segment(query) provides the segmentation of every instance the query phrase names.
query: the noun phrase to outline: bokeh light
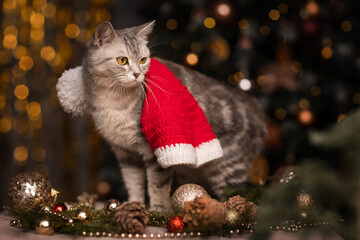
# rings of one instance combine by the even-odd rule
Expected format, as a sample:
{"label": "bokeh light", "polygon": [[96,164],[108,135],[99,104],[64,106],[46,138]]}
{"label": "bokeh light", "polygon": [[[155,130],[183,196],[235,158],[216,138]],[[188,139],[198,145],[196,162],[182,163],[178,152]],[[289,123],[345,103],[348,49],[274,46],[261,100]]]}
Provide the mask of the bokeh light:
{"label": "bokeh light", "polygon": [[329,47],[324,47],[321,52],[321,55],[324,57],[322,58],[329,59],[331,58],[333,54],[333,50]]}
{"label": "bokeh light", "polygon": [[298,117],[299,122],[304,125],[310,125],[313,121],[313,113],[309,110],[303,110],[299,112]]}
{"label": "bokeh light", "polygon": [[238,27],[242,30],[244,31],[249,29],[249,24],[248,20],[244,19],[240,20],[238,23]]}
{"label": "bokeh light", "polygon": [[5,28],[3,32],[4,32],[4,35],[13,34],[11,35],[18,36],[18,30],[14,25],[10,25],[6,27]]}
{"label": "bokeh light", "polygon": [[80,33],[80,29],[78,25],[74,24],[68,24],[65,29],[65,34],[67,37],[73,39],[71,38],[76,38]]}
{"label": "bokeh light", "polygon": [[189,53],[186,57],[186,61],[189,65],[193,66],[197,64],[198,62],[198,56],[194,53]]}
{"label": "bokeh light", "polygon": [[28,106],[28,101],[26,100],[21,100],[19,99],[15,101],[14,105],[16,112],[20,113],[24,113],[26,110],[27,104]]}
{"label": "bokeh light", "polygon": [[11,118],[9,116],[5,116],[0,119],[0,131],[3,133],[9,132],[12,128],[13,125],[12,122]]}
{"label": "bokeh light", "polygon": [[303,98],[299,100],[298,105],[300,109],[305,110],[309,108],[310,107],[310,103],[307,99]]}
{"label": "bokeh light", "polygon": [[229,44],[225,38],[220,37],[215,39],[210,43],[209,49],[216,57],[218,60],[223,61],[227,60],[230,54],[230,48]]}
{"label": "bokeh light", "polygon": [[268,26],[264,25],[265,26],[261,26],[259,29],[259,33],[263,36],[267,36],[270,35],[271,31],[271,30]]}
{"label": "bokeh light", "polygon": [[53,47],[49,46],[46,46],[42,48],[40,53],[42,58],[47,61],[50,61],[54,59],[56,54],[56,53]]}
{"label": "bokeh light", "polygon": [[41,112],[41,107],[39,103],[37,102],[30,102],[27,106],[26,110],[29,117],[33,118],[37,118],[40,114]]}
{"label": "bokeh light", "polygon": [[12,49],[16,47],[18,42],[17,41],[17,36],[13,34],[8,34],[4,36],[3,41],[3,46],[6,48]]}
{"label": "bokeh light", "polygon": [[109,183],[103,181],[103,182],[98,183],[97,188],[97,192],[100,194],[104,195],[108,193],[111,189],[111,187]]}
{"label": "bokeh light", "polygon": [[39,11],[44,10],[45,10],[47,5],[47,1],[45,0],[34,0],[33,3],[33,8]]}
{"label": "bokeh light", "polygon": [[30,17],[30,22],[32,26],[32,27],[37,28],[39,28],[43,26],[45,21],[45,18],[43,14],[39,13],[33,13]]}
{"label": "bokeh light", "polygon": [[331,39],[327,37],[328,38],[324,38],[322,41],[322,46],[325,47],[331,47],[332,45],[332,40]]}
{"label": "bokeh light", "polygon": [[210,29],[215,27],[216,23],[215,19],[211,17],[209,17],[204,20],[204,25],[205,27]]}
{"label": "bokeh light", "polygon": [[268,13],[270,19],[274,21],[279,20],[280,16],[280,12],[278,10],[274,9],[273,9],[269,11],[269,15]]}
{"label": "bokeh light", "polygon": [[31,40],[34,42],[38,42],[43,40],[44,36],[45,33],[43,28],[31,28],[30,35]]}
{"label": "bokeh light", "polygon": [[225,17],[230,15],[231,10],[229,5],[225,3],[222,3],[217,6],[217,11],[221,16]]}
{"label": "bokeh light", "polygon": [[19,65],[20,68],[25,71],[30,70],[33,66],[33,59],[31,57],[27,56],[24,56],[20,58]]}
{"label": "bokeh light", "polygon": [[286,110],[282,108],[277,108],[279,109],[276,109],[275,113],[275,117],[280,120],[284,120],[286,118],[287,114]]}
{"label": "bokeh light", "polygon": [[352,25],[350,21],[345,20],[345,21],[342,22],[341,25],[342,30],[346,32],[350,32],[352,29]]}
{"label": "bokeh light", "polygon": [[278,9],[281,14],[286,14],[288,12],[289,8],[287,4],[285,3],[281,3],[280,5],[279,3]]}
{"label": "bokeh light", "polygon": [[241,79],[239,83],[239,87],[243,90],[245,91],[249,91],[251,89],[252,85],[250,81],[251,80],[249,80],[245,78],[243,79]]}
{"label": "bokeh light", "polygon": [[43,12],[45,17],[50,18],[54,18],[56,15],[57,10],[56,6],[52,3],[47,3],[45,10]]}
{"label": "bokeh light", "polygon": [[169,19],[166,23],[166,27],[170,30],[175,30],[178,26],[178,22],[174,19]]}
{"label": "bokeh light", "polygon": [[27,98],[29,94],[29,90],[28,87],[22,84],[15,86],[15,88],[14,93],[17,98],[22,100]]}
{"label": "bokeh light", "polygon": [[17,161],[22,162],[26,161],[28,157],[28,149],[26,147],[22,146],[17,146],[14,151],[14,157]]}
{"label": "bokeh light", "polygon": [[26,56],[27,52],[26,46],[25,48],[23,45],[18,45],[14,50],[13,54],[16,59],[20,59],[21,57]]}
{"label": "bokeh light", "polygon": [[306,9],[309,14],[312,15],[318,15],[319,13],[319,9],[320,11],[319,5],[314,1],[309,1],[306,5]]}
{"label": "bokeh light", "polygon": [[3,8],[6,10],[11,10],[15,8],[16,8],[17,2],[16,0],[4,0],[3,3]]}

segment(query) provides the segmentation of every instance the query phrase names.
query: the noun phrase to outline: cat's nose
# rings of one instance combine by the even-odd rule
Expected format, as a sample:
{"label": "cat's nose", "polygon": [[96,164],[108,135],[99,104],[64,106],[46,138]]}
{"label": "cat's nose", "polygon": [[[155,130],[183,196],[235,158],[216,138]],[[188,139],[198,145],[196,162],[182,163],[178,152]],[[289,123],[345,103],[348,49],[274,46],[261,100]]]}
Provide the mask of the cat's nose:
{"label": "cat's nose", "polygon": [[140,74],[141,73],[133,73],[133,74],[135,77],[136,80]]}

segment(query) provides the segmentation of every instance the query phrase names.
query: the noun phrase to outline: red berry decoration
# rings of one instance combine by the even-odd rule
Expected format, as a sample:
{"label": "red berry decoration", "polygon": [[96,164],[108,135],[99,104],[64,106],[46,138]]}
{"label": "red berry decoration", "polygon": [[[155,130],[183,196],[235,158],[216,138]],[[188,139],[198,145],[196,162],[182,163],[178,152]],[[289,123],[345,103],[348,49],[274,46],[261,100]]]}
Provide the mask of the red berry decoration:
{"label": "red berry decoration", "polygon": [[181,232],[181,231],[184,227],[184,225],[183,218],[179,216],[174,216],[169,218],[166,225],[168,232],[172,233],[176,233]]}
{"label": "red berry decoration", "polygon": [[66,211],[67,209],[67,207],[62,203],[56,203],[52,206],[52,210],[55,212],[59,212]]}

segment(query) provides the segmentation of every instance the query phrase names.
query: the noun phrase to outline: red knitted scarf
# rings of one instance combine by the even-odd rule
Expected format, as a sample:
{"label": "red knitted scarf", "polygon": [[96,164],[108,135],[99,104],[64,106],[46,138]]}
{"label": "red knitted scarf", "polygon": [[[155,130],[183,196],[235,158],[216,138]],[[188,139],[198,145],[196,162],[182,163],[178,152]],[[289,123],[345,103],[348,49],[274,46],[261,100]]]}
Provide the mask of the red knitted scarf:
{"label": "red knitted scarf", "polygon": [[221,146],[205,116],[204,112],[199,106],[197,101],[166,66],[155,59],[151,59],[150,67],[146,75],[146,96],[143,107],[141,120],[142,130],[147,140],[150,144],[157,158],[158,163],[165,168],[175,165],[187,164],[193,167],[197,167],[205,163],[221,157],[223,154]]}

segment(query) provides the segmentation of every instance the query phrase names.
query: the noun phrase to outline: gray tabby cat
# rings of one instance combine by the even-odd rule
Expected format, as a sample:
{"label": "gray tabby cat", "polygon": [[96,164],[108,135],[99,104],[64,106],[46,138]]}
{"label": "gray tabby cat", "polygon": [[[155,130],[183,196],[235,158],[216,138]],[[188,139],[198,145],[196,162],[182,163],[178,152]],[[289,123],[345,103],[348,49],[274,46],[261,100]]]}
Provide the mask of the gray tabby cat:
{"label": "gray tabby cat", "polygon": [[160,59],[188,89],[198,102],[222,145],[224,153],[223,157],[195,169],[184,166],[173,167],[164,169],[157,162],[153,151],[143,135],[140,124],[141,113],[145,95],[146,73],[149,67],[150,59],[150,52],[147,46],[147,39],[154,26],[154,21],[137,27],[115,30],[109,22],[102,22],[96,29],[93,36],[88,40],[83,65],[83,78],[88,106],[88,111],[93,118],[97,128],[109,144],[117,157],[125,184],[128,191],[129,201],[138,200],[144,202],[146,181],[150,201],[149,206],[151,210],[162,210],[169,209],[169,198],[174,178],[177,185],[191,182],[201,184],[213,195],[219,198],[223,198],[223,190],[228,186],[239,187],[247,180],[247,171],[252,160],[259,154],[266,131],[263,110],[257,101],[240,90],[230,87],[211,78],[172,62]]}

